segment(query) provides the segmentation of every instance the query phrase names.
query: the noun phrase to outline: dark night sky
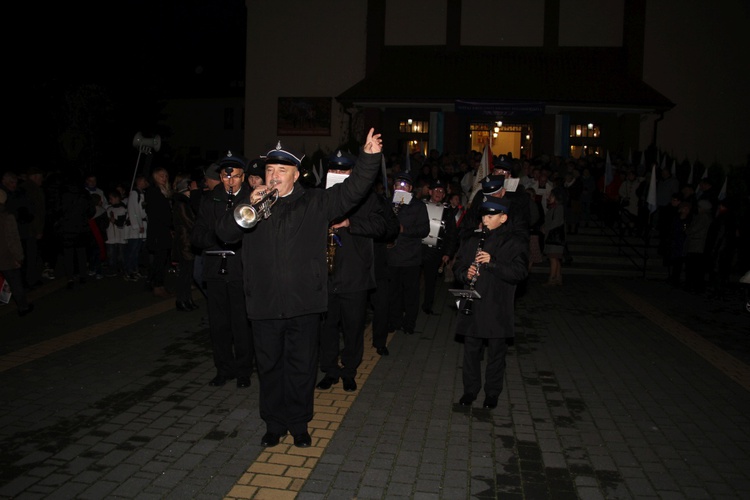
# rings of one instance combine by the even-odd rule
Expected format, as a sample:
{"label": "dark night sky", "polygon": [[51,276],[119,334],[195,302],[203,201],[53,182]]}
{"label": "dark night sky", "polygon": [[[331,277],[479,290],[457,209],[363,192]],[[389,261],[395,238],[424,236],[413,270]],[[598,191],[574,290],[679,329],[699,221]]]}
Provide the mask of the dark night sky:
{"label": "dark night sky", "polygon": [[[153,108],[151,103],[161,98],[178,97],[200,88],[213,87],[215,83],[244,79],[245,19],[244,0],[215,0],[157,1],[134,0],[120,3],[102,2],[53,3],[42,8],[39,4],[13,5],[8,20],[22,25],[21,33],[9,54],[8,63],[11,69],[10,103],[21,102],[21,106],[10,106],[16,128],[20,130],[17,146],[7,153],[22,161],[30,149],[41,149],[43,155],[51,155],[63,115],[63,96],[72,89],[84,84],[93,84],[106,90],[114,105],[109,120],[133,133],[134,121],[144,122],[144,108]],[[108,135],[121,134],[118,129]]]}

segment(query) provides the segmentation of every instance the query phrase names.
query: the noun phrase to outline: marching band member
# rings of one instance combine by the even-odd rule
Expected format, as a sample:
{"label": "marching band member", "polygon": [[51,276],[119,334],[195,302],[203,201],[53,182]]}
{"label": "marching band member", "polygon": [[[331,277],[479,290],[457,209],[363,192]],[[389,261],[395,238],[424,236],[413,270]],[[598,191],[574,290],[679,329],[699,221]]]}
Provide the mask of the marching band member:
{"label": "marching band member", "polygon": [[265,184],[256,188],[251,197],[251,204],[258,205],[269,196],[278,195],[257,224],[245,229],[231,213],[226,213],[217,225],[217,234],[223,242],[242,242],[242,256],[246,305],[252,329],[260,386],[259,410],[267,431],[261,440],[261,447],[276,446],[287,432],[291,433],[295,447],[310,447],[312,442],[307,426],[312,417],[318,358],[319,331],[322,315],[328,308],[328,277],[325,250],[330,222],[352,210],[368,195],[381,165],[382,140],[371,128],[351,175],[342,182],[328,189],[306,188],[298,182],[303,156],[283,147],[280,143],[266,154]]}
{"label": "marching band member", "polygon": [[[216,375],[208,384],[215,387],[224,386],[228,380],[236,379],[237,388],[249,388],[254,356],[251,332],[247,316],[243,290],[242,262],[239,253],[241,245],[225,243],[214,232],[220,218],[233,211],[233,206],[249,202],[250,190],[244,182],[246,163],[243,157],[230,154],[218,161],[216,166],[209,167],[219,174],[221,182],[202,197],[198,215],[191,236],[191,244],[202,250],[203,268],[202,281],[206,283],[206,291],[210,333]],[[213,176],[213,171],[206,175]]]}
{"label": "marching band member", "polygon": [[[373,238],[380,237],[386,232],[386,218],[383,205],[379,201],[375,192],[371,190],[368,196],[354,209],[341,218],[334,220],[329,229],[328,259],[328,309],[321,329],[320,344],[320,369],[325,375],[315,387],[322,390],[328,389],[341,378],[344,390],[348,392],[356,390],[357,386],[355,379],[364,352],[364,337],[368,292],[376,286],[375,277]],[[332,154],[328,163],[328,188],[351,174],[357,158],[340,150]],[[343,337],[343,349],[340,349],[340,337]]]}
{"label": "marching band member", "polygon": [[[517,284],[524,280],[528,272],[528,241],[504,224],[509,220],[508,207],[502,204],[503,200],[493,197],[487,197],[480,207],[481,222],[487,235],[479,252],[479,240],[474,235],[462,241],[453,268],[455,277],[464,284],[474,283],[473,287],[482,297],[473,301],[472,314],[458,314],[456,325],[456,335],[463,337],[464,351],[462,366],[463,394],[458,403],[463,406],[471,406],[482,387],[486,396],[482,407],[490,409],[495,408],[503,388],[507,348],[506,339],[514,337],[514,297]],[[487,347],[484,386],[482,382],[481,369],[482,353]]]}
{"label": "marching band member", "polygon": [[448,210],[448,205],[444,202],[446,191],[444,184],[439,180],[435,180],[430,184],[429,197],[425,201],[430,219],[430,232],[427,238],[422,240],[422,261],[424,288],[422,307],[423,312],[429,315],[435,314],[432,309],[434,300],[436,283],[439,272],[445,267],[455,254],[458,244],[456,221],[451,210]]}
{"label": "marching band member", "polygon": [[412,177],[406,172],[397,174],[394,190],[394,208],[397,212],[400,225],[400,231],[394,242],[387,251],[387,258],[389,273],[389,333],[401,328],[405,334],[412,334],[415,328],[419,307],[420,283],[420,274],[422,259],[421,240],[428,235],[430,228],[427,207],[423,202],[412,196],[408,203],[401,202],[404,193],[412,194]]}

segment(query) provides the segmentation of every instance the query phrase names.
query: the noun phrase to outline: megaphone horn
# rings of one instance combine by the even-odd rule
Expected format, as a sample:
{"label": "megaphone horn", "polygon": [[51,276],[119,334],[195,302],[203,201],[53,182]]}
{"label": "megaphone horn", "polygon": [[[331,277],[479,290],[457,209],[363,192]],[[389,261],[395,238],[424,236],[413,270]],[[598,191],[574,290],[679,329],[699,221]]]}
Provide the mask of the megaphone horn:
{"label": "megaphone horn", "polygon": [[137,132],[134,137],[133,142],[133,147],[142,151],[149,151],[152,149],[158,152],[161,146],[161,139],[159,135],[155,135],[155,137],[151,138],[144,138],[141,132]]}

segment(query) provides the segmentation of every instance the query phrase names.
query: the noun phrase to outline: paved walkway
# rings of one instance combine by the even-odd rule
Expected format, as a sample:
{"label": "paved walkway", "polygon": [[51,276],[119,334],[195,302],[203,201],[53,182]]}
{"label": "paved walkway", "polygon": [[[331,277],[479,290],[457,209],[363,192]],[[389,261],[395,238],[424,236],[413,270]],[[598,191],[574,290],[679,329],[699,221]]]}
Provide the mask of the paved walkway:
{"label": "paved walkway", "polygon": [[137,284],[111,279],[92,282],[71,291],[52,281],[33,293],[36,311],[19,319],[13,306],[0,306],[0,498],[348,499],[665,498],[750,498],[750,318],[739,290],[723,303],[671,289],[663,282],[581,275],[566,277],[564,287],[541,288],[542,275],[534,274],[517,304],[517,338],[508,355],[506,388],[495,411],[457,406],[462,391],[460,371],[461,347],[452,334],[455,317],[445,283],[438,295],[439,316],[420,316],[415,336],[396,332],[389,340],[390,356],[381,358],[367,345],[356,393],[345,393],[340,386],[316,393],[316,416],[311,424],[313,447],[299,450],[286,438],[275,448],[263,449],[258,445],[265,430],[257,412],[258,386],[255,376],[249,389],[208,387],[207,382],[214,375],[203,299],[195,313],[175,312],[173,301],[155,299]]}

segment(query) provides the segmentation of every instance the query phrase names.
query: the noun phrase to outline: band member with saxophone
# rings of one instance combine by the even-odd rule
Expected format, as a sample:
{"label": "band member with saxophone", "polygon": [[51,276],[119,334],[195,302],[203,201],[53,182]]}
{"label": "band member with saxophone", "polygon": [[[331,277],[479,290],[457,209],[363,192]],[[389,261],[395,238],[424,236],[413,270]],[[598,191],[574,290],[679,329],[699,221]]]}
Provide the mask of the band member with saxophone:
{"label": "band member with saxophone", "polygon": [[439,180],[434,180],[430,183],[429,196],[425,201],[430,219],[430,232],[427,238],[422,240],[422,265],[424,288],[423,292],[422,309],[424,313],[430,315],[434,314],[433,307],[437,277],[444,268],[453,257],[458,247],[458,238],[456,222],[452,212],[444,201],[446,193],[445,185]]}
{"label": "band member with saxophone", "polygon": [[[389,297],[388,332],[400,329],[406,334],[413,334],[419,309],[420,289],[420,276],[422,260],[422,239],[428,236],[430,228],[428,211],[424,203],[413,196],[408,203],[394,203],[400,225],[400,231],[393,244],[389,246],[387,253],[389,276]],[[399,191],[412,192],[412,180],[409,173],[402,172],[397,174],[394,192],[394,201]]]}
{"label": "band member with saxophone", "polygon": [[365,144],[349,177],[328,189],[306,188],[298,182],[303,157],[279,144],[266,154],[265,184],[256,188],[251,197],[251,204],[258,205],[267,196],[275,192],[274,202],[259,219],[258,223],[247,229],[230,213],[225,214],[216,226],[217,234],[223,242],[242,242],[242,259],[247,309],[252,328],[260,385],[260,415],[266,425],[266,432],[261,441],[261,447],[276,446],[289,431],[296,447],[309,447],[313,443],[307,426],[312,417],[318,363],[319,331],[322,315],[328,308],[328,275],[325,251],[329,224],[355,208],[369,193],[381,166],[382,141],[380,135],[370,128]]}
{"label": "band member with saxophone", "polygon": [[[456,279],[465,285],[473,284],[473,289],[482,297],[473,300],[472,314],[458,314],[456,321],[456,335],[464,340],[462,374],[464,393],[458,403],[470,407],[483,387],[485,395],[483,407],[490,409],[497,407],[498,397],[502,391],[506,364],[507,340],[514,337],[514,297],[517,284],[524,280],[528,272],[528,241],[506,224],[509,216],[508,207],[495,197],[486,197],[480,207],[484,237],[481,251],[477,251],[482,232],[476,232],[461,242],[453,269]],[[484,386],[482,382],[481,367],[484,348],[487,349]]]}
{"label": "band member with saxophone", "polygon": [[243,277],[239,243],[226,243],[216,235],[215,227],[226,212],[231,214],[235,205],[249,202],[250,190],[245,181],[246,161],[244,157],[235,155],[230,152],[213,167],[220,177],[221,183],[215,186],[213,190],[203,196],[196,221],[191,236],[191,244],[203,251],[203,274],[201,280],[205,282],[210,333],[216,375],[208,384],[216,387],[225,385],[228,380],[236,379],[237,388],[245,388],[251,385],[250,377],[253,370],[254,352],[243,289]]}
{"label": "band member with saxophone", "polygon": [[[333,245],[329,244],[328,309],[321,328],[320,343],[320,370],[325,374],[316,387],[325,391],[342,379],[343,389],[348,392],[356,390],[357,386],[355,379],[363,354],[368,292],[376,286],[374,263],[374,238],[382,236],[386,231],[386,216],[383,204],[379,202],[376,192],[372,189],[366,198],[342,218],[335,219],[329,228],[330,238],[334,239]],[[331,155],[328,160],[327,185],[329,189],[336,182],[350,175],[357,159],[350,154],[339,150]],[[343,349],[340,349],[340,338],[343,338]]]}

